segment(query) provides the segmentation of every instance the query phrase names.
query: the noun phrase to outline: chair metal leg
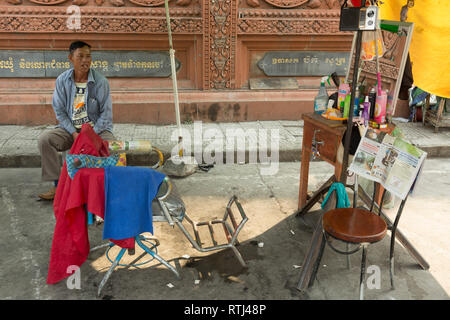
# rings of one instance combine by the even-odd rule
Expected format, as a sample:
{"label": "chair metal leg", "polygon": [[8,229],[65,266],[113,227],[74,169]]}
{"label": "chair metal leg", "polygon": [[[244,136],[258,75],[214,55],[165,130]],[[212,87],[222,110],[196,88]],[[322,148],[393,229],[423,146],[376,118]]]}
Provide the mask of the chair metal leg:
{"label": "chair metal leg", "polygon": [[126,248],[122,248],[111,266],[105,275],[100,284],[98,289],[97,296],[100,296],[101,291],[104,286],[108,280],[116,266],[117,266],[124,254],[127,249]]}
{"label": "chair metal leg", "polygon": [[[176,269],[165,260],[152,250],[142,243],[142,240],[155,240],[159,245],[159,241],[156,239],[148,238],[144,236],[140,235],[135,238],[136,243],[146,252],[156,259],[162,264],[175,273],[178,279],[180,279],[180,275]],[[127,248],[121,248],[121,249],[112,264],[109,269],[106,273],[100,284],[97,292],[97,296],[99,296],[104,286],[110,277],[112,273],[119,263],[123,256]],[[101,245],[93,249],[98,249],[106,245]],[[114,244],[110,242],[109,246],[114,246]]]}
{"label": "chair metal leg", "polygon": [[[347,269],[350,269],[351,268],[350,255],[351,254],[347,254],[346,257],[347,265]],[[346,243],[346,250],[348,253],[349,249],[349,243]]]}
{"label": "chair metal leg", "polygon": [[321,240],[319,251],[317,256],[316,261],[313,267],[313,269],[310,280],[308,286],[308,287],[312,287],[313,284],[315,280],[318,270],[323,254],[326,242],[325,235],[324,236],[322,232],[322,242]]}
{"label": "chair metal leg", "polygon": [[365,276],[365,267],[366,263],[367,249],[368,245],[367,243],[363,243],[362,246],[362,258],[361,265],[360,284],[360,288],[359,292],[360,300],[364,300],[364,296]]}
{"label": "chair metal leg", "polygon": [[389,260],[390,266],[390,273],[391,289],[393,290],[395,289],[394,282],[394,256],[395,238],[395,231],[393,231],[391,235],[390,254]]}
{"label": "chair metal leg", "polygon": [[392,226],[391,233],[390,255],[389,261],[390,263],[390,271],[391,289],[395,289],[394,282],[394,251],[397,228],[403,210],[407,197],[401,202],[401,203],[394,222]]}
{"label": "chair metal leg", "polygon": [[111,243],[106,243],[102,244],[90,249],[90,252],[97,251],[95,250],[101,249],[106,247],[111,246]]}
{"label": "chair metal leg", "polygon": [[[398,229],[396,229],[396,238],[416,261],[423,270],[428,270],[430,267],[429,263],[425,259],[409,241],[402,232]],[[363,200],[366,205],[370,206],[370,201],[371,203],[370,197],[362,187],[359,187],[359,191],[361,195],[361,199]],[[393,224],[390,218],[383,212],[381,212],[381,217],[385,220],[387,224],[389,229],[392,230],[392,226]],[[379,206],[375,203],[375,207],[378,211]],[[401,202],[406,202],[406,199]]]}
{"label": "chair metal leg", "polygon": [[176,269],[165,260],[156,253],[155,252],[151,250],[141,242],[141,240],[138,236],[136,239],[136,243],[145,251],[150,254],[150,255],[156,259],[170,270],[176,275],[178,279],[180,279],[180,275]]}
{"label": "chair metal leg", "polygon": [[358,178],[357,174],[353,174],[355,175],[354,181],[355,180],[353,188],[354,193],[353,196],[353,208],[357,208],[358,198]]}
{"label": "chair metal leg", "polygon": [[232,246],[231,247],[231,248],[233,251],[236,257],[242,266],[245,268],[247,267],[247,265],[244,260],[241,254],[234,245]]}
{"label": "chair metal leg", "polygon": [[[354,191],[353,198],[353,208],[357,208],[358,196],[358,175],[356,174],[353,175],[355,176],[354,180],[353,193]],[[351,269],[350,254],[347,254],[346,257],[347,265],[347,269]],[[349,252],[349,244],[347,241],[346,246],[346,251]]]}
{"label": "chair metal leg", "polygon": [[394,282],[394,259],[392,255],[390,258],[390,273],[391,289],[393,290],[395,289]]}

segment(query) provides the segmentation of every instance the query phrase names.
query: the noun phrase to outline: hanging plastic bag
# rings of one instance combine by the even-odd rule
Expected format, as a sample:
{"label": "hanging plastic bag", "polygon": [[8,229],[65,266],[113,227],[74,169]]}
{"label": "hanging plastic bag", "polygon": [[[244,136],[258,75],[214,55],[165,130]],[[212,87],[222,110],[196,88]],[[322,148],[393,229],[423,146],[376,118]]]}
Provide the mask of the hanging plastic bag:
{"label": "hanging plastic bag", "polygon": [[370,61],[374,59],[376,54],[375,39],[377,40],[378,50],[378,57],[381,58],[385,52],[385,48],[382,34],[380,29],[377,29],[373,31],[364,31],[362,36],[362,40],[361,59],[366,61]]}

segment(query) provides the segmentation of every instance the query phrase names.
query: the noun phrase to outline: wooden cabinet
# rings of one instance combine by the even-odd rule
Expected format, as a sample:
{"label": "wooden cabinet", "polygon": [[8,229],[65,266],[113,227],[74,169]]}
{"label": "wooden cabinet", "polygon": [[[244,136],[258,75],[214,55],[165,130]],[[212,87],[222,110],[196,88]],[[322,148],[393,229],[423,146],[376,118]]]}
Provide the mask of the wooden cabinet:
{"label": "wooden cabinet", "polygon": [[298,209],[302,208],[306,203],[307,199],[309,167],[310,158],[313,154],[317,157],[329,163],[335,167],[335,175],[338,181],[340,174],[342,164],[337,161],[337,151],[343,135],[346,129],[346,124],[344,124],[340,121],[328,120],[315,113],[309,113],[301,115],[304,121],[301,164]]}

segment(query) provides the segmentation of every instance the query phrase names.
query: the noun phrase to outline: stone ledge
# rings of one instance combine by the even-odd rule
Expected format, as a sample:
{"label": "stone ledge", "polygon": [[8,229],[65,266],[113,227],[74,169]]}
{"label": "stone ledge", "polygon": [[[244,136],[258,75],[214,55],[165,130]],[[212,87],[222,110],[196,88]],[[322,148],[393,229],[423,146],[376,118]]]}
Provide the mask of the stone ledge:
{"label": "stone ledge", "polygon": [[[33,167],[40,167],[41,163],[41,157],[37,154],[30,154],[28,155],[0,155],[0,168],[13,168],[22,167],[26,168]],[[146,166],[150,167],[158,162],[157,154],[151,154],[139,152],[127,152],[127,164],[130,166]],[[421,146],[417,146],[428,153],[428,158],[450,158],[450,146],[431,147]],[[287,149],[279,151],[279,162],[297,162],[301,160],[301,151],[300,147],[297,149]],[[171,156],[171,152],[167,150],[161,150],[166,161]],[[234,159],[233,163],[238,163],[237,158],[238,154],[235,150],[233,158]],[[245,153],[245,163],[249,163],[248,150]],[[226,156],[224,153],[224,165],[226,162]],[[270,149],[268,152],[270,156]]]}
{"label": "stone ledge", "polygon": [[[41,158],[39,154],[31,154],[29,155],[0,155],[0,168],[17,168],[21,167],[26,168],[41,167]],[[154,153],[151,154],[139,152],[127,152],[127,165],[132,166],[146,166],[150,167],[158,162],[158,156]],[[301,149],[295,150],[280,150],[279,155],[279,162],[289,162],[300,161],[301,157]],[[171,155],[170,151],[161,150],[166,161]],[[233,163],[238,163],[237,160],[238,153],[234,151]],[[248,150],[245,153],[245,163],[249,163]],[[226,163],[226,156],[225,153],[223,163]],[[190,155],[194,157],[194,154]]]}

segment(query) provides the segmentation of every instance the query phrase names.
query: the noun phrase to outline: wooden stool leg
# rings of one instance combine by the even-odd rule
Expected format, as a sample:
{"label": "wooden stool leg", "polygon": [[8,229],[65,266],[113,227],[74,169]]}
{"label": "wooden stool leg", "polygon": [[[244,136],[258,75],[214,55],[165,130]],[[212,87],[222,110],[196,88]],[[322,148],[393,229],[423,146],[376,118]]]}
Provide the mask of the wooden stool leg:
{"label": "wooden stool leg", "polygon": [[303,148],[302,153],[300,174],[299,189],[299,194],[298,209],[302,208],[306,203],[307,201],[308,179],[310,162],[309,156],[310,158],[310,153],[304,149]]}

